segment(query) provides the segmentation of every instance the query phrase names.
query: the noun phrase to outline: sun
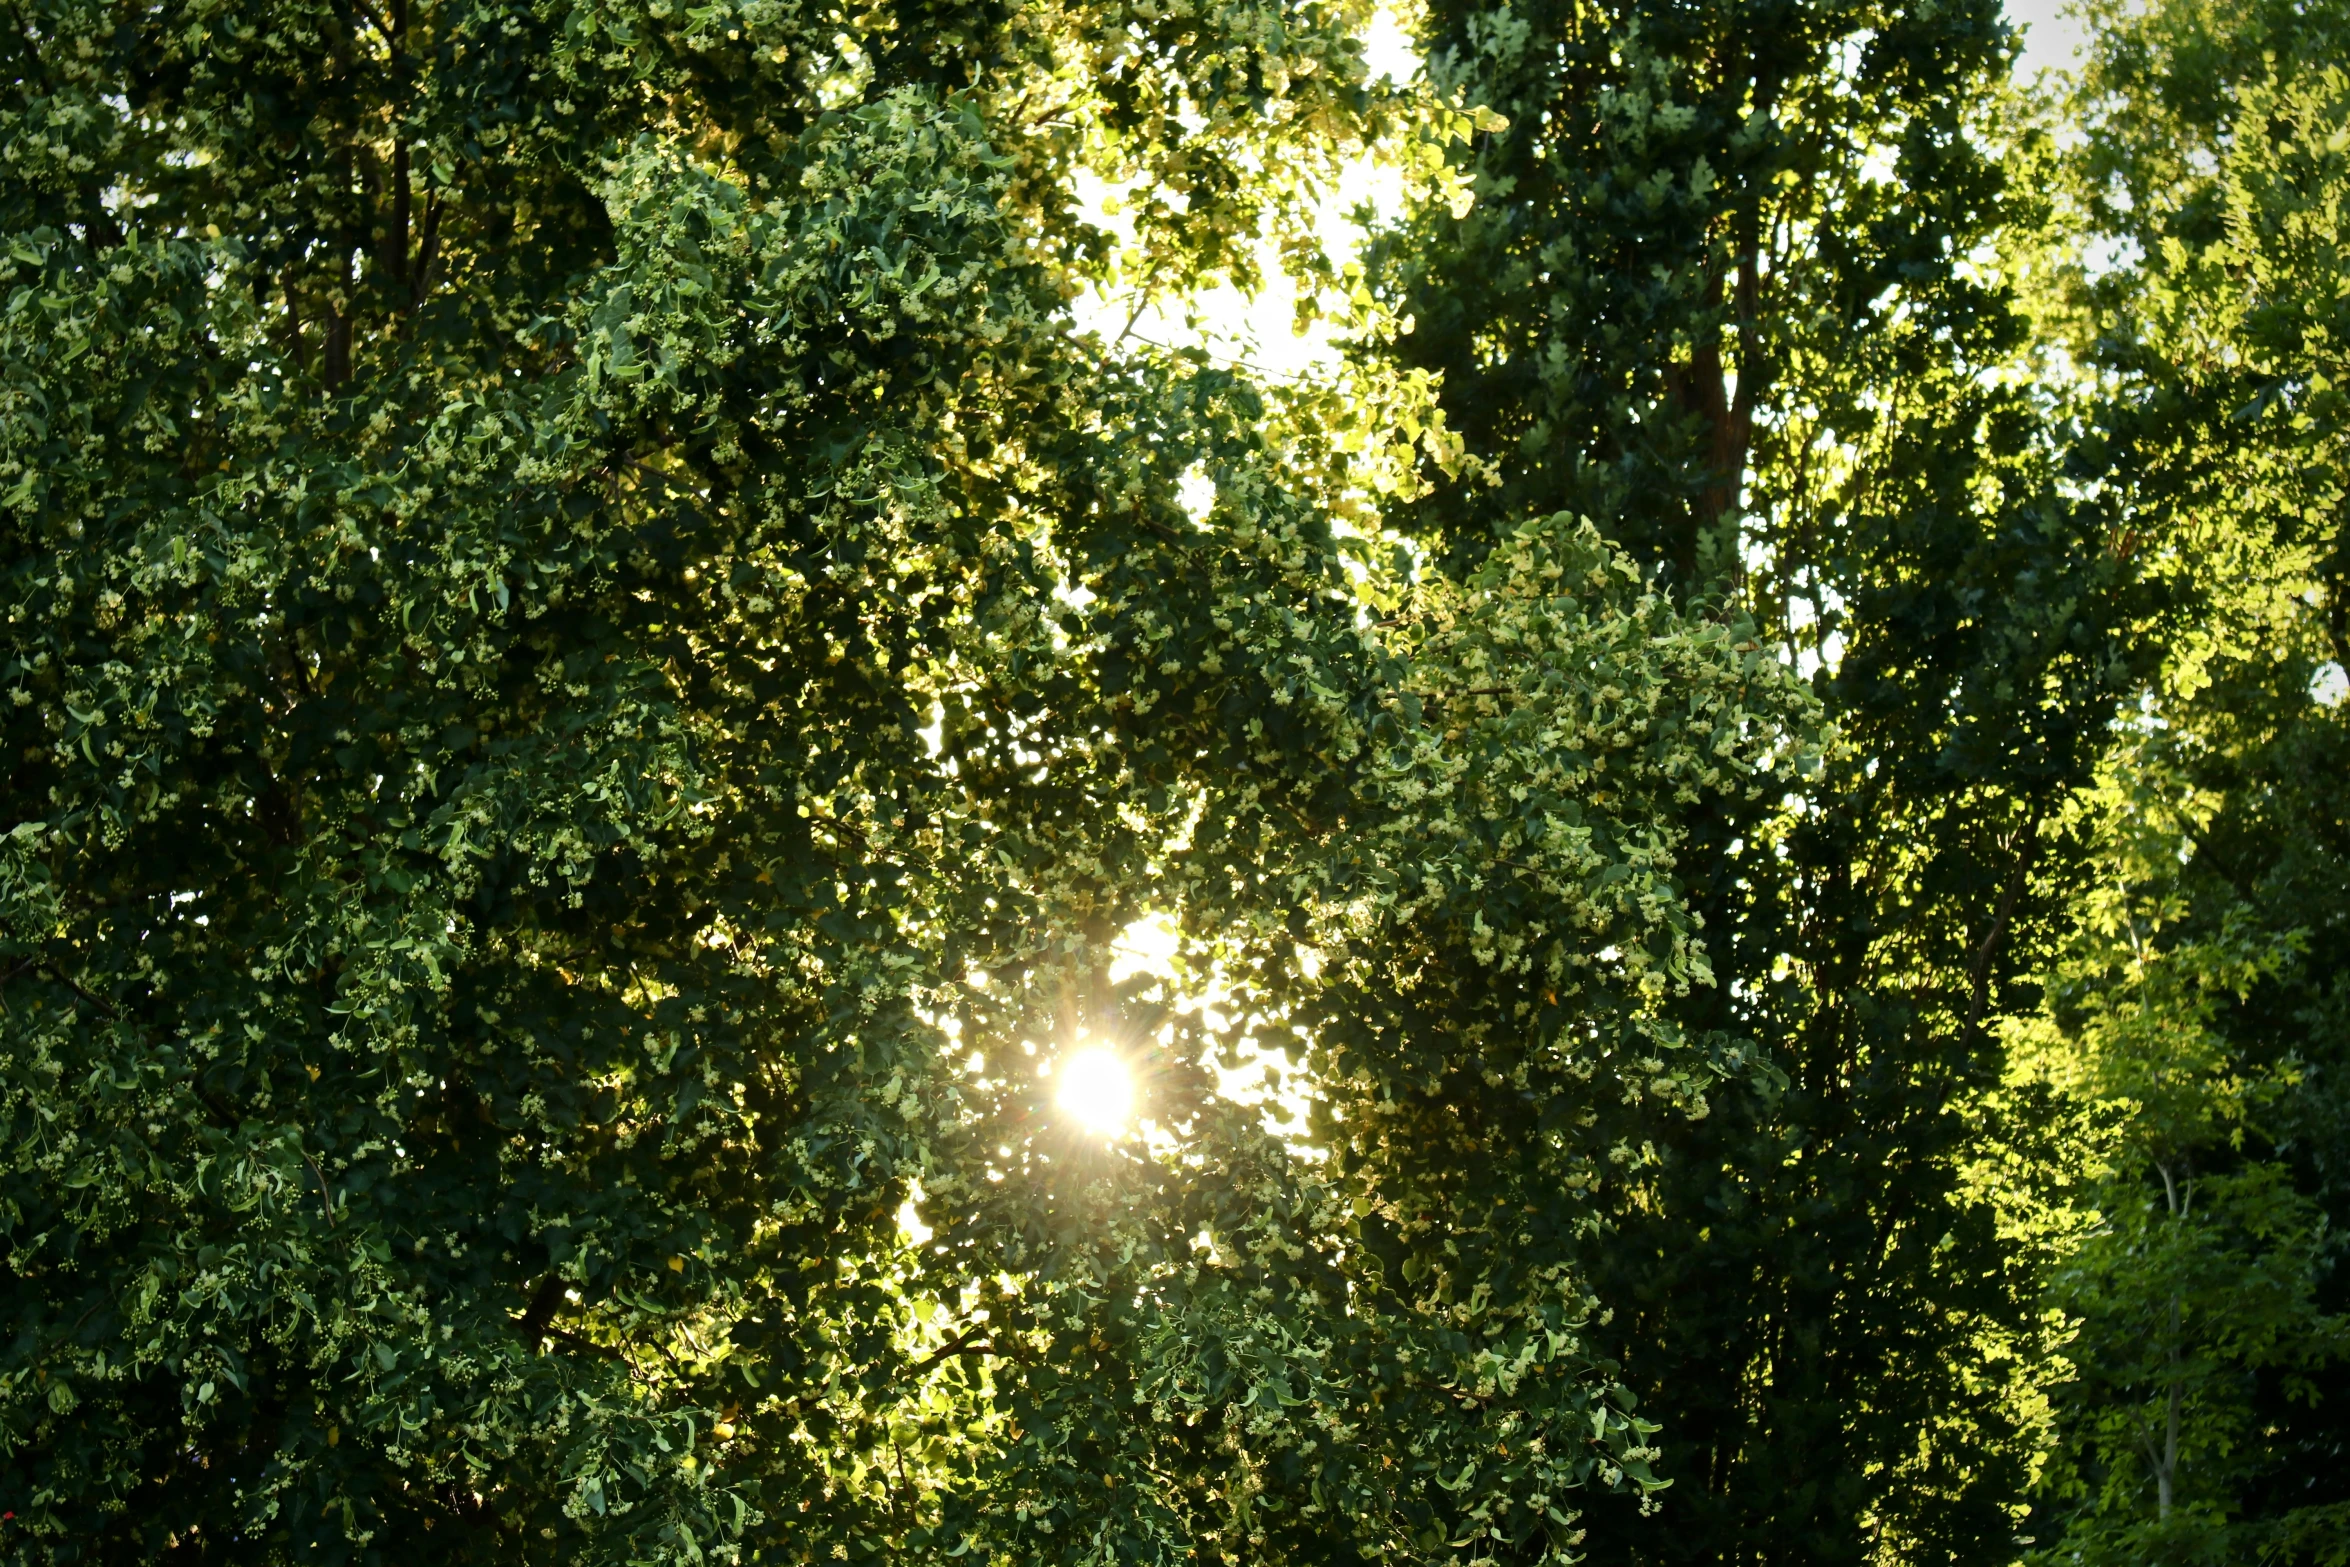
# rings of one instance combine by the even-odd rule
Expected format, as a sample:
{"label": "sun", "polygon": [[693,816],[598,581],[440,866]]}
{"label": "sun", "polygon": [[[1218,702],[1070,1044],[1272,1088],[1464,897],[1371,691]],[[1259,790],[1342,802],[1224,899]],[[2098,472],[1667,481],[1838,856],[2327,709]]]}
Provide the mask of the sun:
{"label": "sun", "polygon": [[1089,1045],[1064,1058],[1058,1065],[1055,1100],[1059,1108],[1096,1135],[1114,1135],[1125,1128],[1133,1111],[1135,1094],[1132,1076],[1126,1064],[1110,1049]]}

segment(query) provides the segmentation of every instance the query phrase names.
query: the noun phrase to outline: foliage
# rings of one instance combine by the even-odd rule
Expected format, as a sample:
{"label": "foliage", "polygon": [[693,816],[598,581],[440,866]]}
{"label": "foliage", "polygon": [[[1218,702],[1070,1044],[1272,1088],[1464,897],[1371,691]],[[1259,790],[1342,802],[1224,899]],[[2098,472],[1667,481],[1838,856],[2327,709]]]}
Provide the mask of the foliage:
{"label": "foliage", "polygon": [[2303,933],[2276,934],[2244,903],[2214,911],[2226,884],[2194,886],[2178,850],[2210,827],[2156,744],[2120,754],[2099,797],[2113,883],[2086,896],[2083,925],[2051,972],[2048,1015],[2017,1027],[2015,1067],[2082,1107],[2092,1128],[2078,1235],[2060,1249],[2051,1298],[2074,1326],[2064,1353],[2073,1373],[2052,1387],[2058,1442],[2039,1488],[2062,1532],[2051,1544],[2054,1560],[2216,1562],[2289,1555],[2325,1536],[2341,1509],[2318,1503],[2239,1521],[2280,1459],[2277,1419],[2307,1418],[2327,1368],[2350,1353],[2350,1318],[2325,1313],[2318,1295],[2337,1247],[2323,1208],[2295,1188],[2290,1165],[2260,1152],[2274,1142],[2278,1103],[2301,1086],[2297,1059],[2258,1066],[2221,1029],[2223,1010],[2297,965]]}
{"label": "foliage", "polygon": [[[2345,387],[2350,18],[2333,1],[2099,3],[2084,73],[2049,98],[2010,86],[2011,35],[1991,0],[1531,0],[1415,9],[1428,77],[1399,89],[1364,72],[1365,0],[831,6],[824,0],[25,0],[0,32],[0,1129],[0,1551],[10,1561],[1317,1563],[2343,1561],[2350,1326],[2350,870]],[[1081,293],[1180,301],[1279,265],[1355,334],[1347,376],[1285,388],[1074,322]],[[1355,155],[1402,166],[1411,204],[1350,269],[1318,252],[1316,204]],[[1054,1105],[1057,1062],[1091,1038],[1135,1071],[1143,1119],[1104,1136]],[[1220,1085],[1241,1067],[1304,1109],[1293,1134]],[[1130,973],[1120,942],[1145,917],[1175,938],[1164,968]]]}
{"label": "foliage", "polygon": [[1767,642],[1808,673],[1840,736],[1818,778],[1784,799],[1702,801],[1688,812],[1688,884],[1719,982],[1672,1007],[1691,1034],[1769,1065],[1718,1094],[1708,1120],[1658,1125],[1655,1157],[1593,1261],[1626,1373],[1663,1426],[1664,1526],[1611,1507],[1594,1511],[1594,1546],[1613,1560],[1713,1562],[2006,1560],[2035,1439],[2016,1402],[2041,1337],[2034,1265],[1968,1171],[2045,1136],[2037,1106],[1998,1098],[2001,1014],[2034,1002],[2027,980],[2063,931],[2089,846],[2068,806],[2103,754],[2113,710],[2152,656],[2139,631],[2155,608],[2111,497],[2073,482],[2068,388],[2045,372],[2017,276],[2044,243],[2045,206],[2004,167],[2010,34],[1994,4],[1755,3],[1434,5],[1426,31],[1435,81],[1510,121],[1456,154],[1479,199],[1465,218],[1428,204],[1384,243],[1378,276],[1414,330],[1386,351],[1443,379],[1440,405],[1467,458],[1395,521],[1446,559],[1477,559],[1523,507],[1582,506],[1693,610],[1752,617]]}
{"label": "foliage", "polygon": [[2088,1227],[2060,1256],[2052,1298],[2076,1324],[2035,1528],[2050,1560],[2344,1561],[2350,1502],[2339,1477],[2350,1354],[2338,1237],[2350,1211],[2339,1163],[2350,1040],[2343,1023],[2345,839],[2342,810],[2345,577],[2342,313],[2350,88],[2336,67],[2350,24],[2340,6],[2155,6],[2097,11],[2096,41],[2068,106],[2080,132],[2046,170],[2064,223],[2083,238],[2042,286],[2045,321],[2098,390],[2095,476],[2125,500],[2150,574],[2169,584],[2160,668],[2089,812],[2101,836],[2101,872],[2020,1062],[2101,1123],[2087,1148],[2092,1177],[2068,1205]]}
{"label": "foliage", "polygon": [[[1530,510],[1472,572],[1425,582],[1347,551],[1245,384],[1072,332],[1064,301],[1112,264],[1070,195],[1079,167],[1170,192],[1141,228],[1147,264],[1178,285],[1227,270],[1251,224],[1280,225],[1350,136],[1449,136],[1464,115],[1366,89],[1345,7],[996,8],[286,0],[263,7],[49,0],[10,11],[0,196],[0,732],[8,757],[0,880],[1,1547],[12,1561],[1560,1560],[1575,1552],[1579,1489],[1652,1490],[1650,1432],[1591,1337],[1577,1249],[1655,1128],[1697,1116],[1740,1061],[1690,1042],[1671,1009],[1707,972],[1678,857],[1692,808],[1782,792],[1810,754],[1813,708],[1745,627],[1679,609],[1575,518]],[[1144,1074],[1149,1129],[1105,1143],[1056,1118],[1041,1070],[1085,1029],[1114,1038]],[[1325,1083],[1317,1159],[1213,1091],[1219,1059],[1305,1039]],[[1109,981],[1119,932],[1154,911],[1184,933],[1174,975]],[[1216,496],[1197,518],[1175,499],[1196,470]]]}

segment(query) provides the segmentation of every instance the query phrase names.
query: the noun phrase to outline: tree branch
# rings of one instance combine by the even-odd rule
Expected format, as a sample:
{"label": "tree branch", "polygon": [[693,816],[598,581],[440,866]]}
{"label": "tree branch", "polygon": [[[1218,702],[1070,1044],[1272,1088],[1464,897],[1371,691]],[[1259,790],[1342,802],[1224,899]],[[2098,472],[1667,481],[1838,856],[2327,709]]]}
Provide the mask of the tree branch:
{"label": "tree branch", "polygon": [[388,46],[395,45],[395,37],[392,31],[383,21],[368,0],[351,0],[354,11],[373,28]]}
{"label": "tree branch", "polygon": [[535,1352],[543,1339],[549,1336],[553,1315],[562,1302],[564,1284],[560,1272],[550,1272],[534,1293],[523,1314],[515,1320],[527,1346]]}
{"label": "tree branch", "polygon": [[432,267],[437,257],[438,232],[443,203],[438,194],[427,197],[410,282],[411,310],[420,309],[430,289]]}
{"label": "tree branch", "polygon": [[919,1374],[947,1358],[963,1355],[994,1355],[1000,1353],[991,1340],[975,1340],[974,1336],[979,1330],[979,1325],[975,1323],[968,1326],[953,1338],[909,1368]]}
{"label": "tree branch", "polygon": [[322,1205],[330,1231],[337,1227],[329,1185],[320,1167],[306,1150],[297,1148],[297,1152],[316,1180],[321,1195]]}
{"label": "tree branch", "polygon": [[1967,1023],[1970,1031],[1979,1028],[1987,1006],[1990,974],[1998,944],[2005,931],[2036,855],[2038,845],[2037,830],[2044,806],[2036,800],[2023,828],[2023,843],[1999,901],[1990,929],[1976,954],[1970,973],[1971,998]]}
{"label": "tree branch", "polygon": [[620,1350],[611,1346],[596,1343],[578,1334],[562,1328],[550,1325],[543,1330],[543,1337],[553,1339],[569,1346],[600,1358],[623,1362],[626,1358]]}

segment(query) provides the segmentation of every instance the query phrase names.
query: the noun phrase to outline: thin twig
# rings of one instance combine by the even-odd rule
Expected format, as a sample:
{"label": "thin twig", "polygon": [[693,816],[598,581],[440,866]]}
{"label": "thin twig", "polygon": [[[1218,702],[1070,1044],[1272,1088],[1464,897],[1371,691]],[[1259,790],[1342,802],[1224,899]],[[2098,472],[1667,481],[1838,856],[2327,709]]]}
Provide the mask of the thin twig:
{"label": "thin twig", "polygon": [[[888,863],[867,832],[853,823],[817,810],[811,806],[808,810],[808,821],[855,840],[868,856],[874,857],[877,863]],[[938,867],[927,857],[892,845],[890,857],[935,873]]]}
{"label": "thin twig", "polygon": [[332,1204],[331,1192],[322,1170],[307,1151],[298,1148],[297,1152],[316,1180],[321,1194],[323,1208],[330,1231],[337,1227]]}
{"label": "thin twig", "polygon": [[44,960],[38,963],[40,969],[58,982],[64,985],[89,1004],[97,1008],[110,1019],[121,1022],[121,1015],[115,1007],[86,989],[51,963]]}
{"label": "thin twig", "polygon": [[1439,704],[1456,699],[1518,695],[1522,694],[1517,687],[1485,687],[1437,692],[1403,692],[1398,695],[1417,697],[1424,705]]}
{"label": "thin twig", "polygon": [[1136,302],[1121,331],[1110,345],[1114,348],[1123,343],[1132,332],[1150,301],[1150,294],[1146,290],[1138,293]]}

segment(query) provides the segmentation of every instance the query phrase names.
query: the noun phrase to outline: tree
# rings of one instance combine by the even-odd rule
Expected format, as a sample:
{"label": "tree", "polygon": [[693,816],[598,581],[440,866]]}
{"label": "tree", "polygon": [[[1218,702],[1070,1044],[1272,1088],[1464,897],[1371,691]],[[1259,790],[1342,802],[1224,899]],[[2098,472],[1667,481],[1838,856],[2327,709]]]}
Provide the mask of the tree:
{"label": "tree", "polygon": [[2339,5],[2213,7],[2168,3],[2094,11],[2093,47],[2065,107],[2079,132],[2046,172],[2079,245],[2042,287],[2047,329],[2096,390],[2097,480],[2126,497],[2149,572],[2166,582],[2162,659],[2092,814],[2105,845],[2084,931],[2052,976],[2049,1014],[2033,1028],[2032,1068],[2104,1125],[2090,1149],[2102,1174],[2072,1204],[2092,1225],[2056,1271],[2054,1298],[2076,1324],[2071,1377],[2054,1384],[2057,1441],[2033,1526],[2050,1559],[2343,1561],[2350,1503],[2340,1478],[2350,1396],[2338,1238],[2350,1214],[2340,1163],[2350,1039],[2343,1002],[2350,871],[2340,778],[2350,735],[2340,697],[2350,596],[2341,307],[2350,87],[2336,68],[2350,25]]}
{"label": "tree", "polygon": [[[1332,534],[1322,495],[1233,376],[1072,332],[1064,302],[1112,263],[1070,194],[1080,167],[1163,189],[1140,225],[1143,273],[1170,287],[1246,266],[1239,236],[1283,224],[1350,137],[1393,133],[1426,152],[1471,123],[1460,109],[1366,89],[1345,6],[1091,9],[276,0],[264,7],[45,0],[9,12],[0,207],[0,734],[8,759],[0,875],[1,1544],[29,1561],[1291,1560],[1570,1558],[1580,1490],[1650,1491],[1648,1425],[1592,1338],[1581,1246],[1656,1129],[1699,1114],[1741,1067],[1693,1044],[1673,1011],[1708,973],[1678,854],[1703,801],[1778,796],[1806,763],[1813,709],[1741,621],[1685,612],[1575,518],[1532,507],[1461,571],[1413,578]],[[1249,1043],[1311,1042],[1324,1156],[1304,1155],[1212,1091],[1214,1061]],[[1039,1074],[1087,1028],[1115,1040],[1143,1078],[1150,1130],[1102,1141],[1065,1122]],[[1184,934],[1174,976],[1109,982],[1118,933],[1155,911]],[[1216,494],[1199,518],[1176,501],[1192,471]]]}
{"label": "tree", "polygon": [[1376,259],[1391,308],[1414,324],[1386,353],[1442,378],[1441,406],[1467,460],[1399,521],[1445,560],[1477,559],[1519,510],[1569,506],[1589,515],[1693,612],[1744,615],[1811,680],[1840,736],[1820,774],[1787,798],[1700,801],[1689,814],[1685,882],[1720,981],[1674,1009],[1693,1036],[1768,1064],[1718,1095],[1708,1120],[1658,1125],[1655,1162],[1592,1255],[1613,1349],[1663,1431],[1666,1527],[1611,1507],[1594,1512],[1594,1547],[1612,1559],[1703,1562],[2002,1561],[2011,1555],[2034,1441],[2014,1395],[2037,1344],[2035,1257],[2006,1238],[1970,1167],[2041,1132],[1997,1117],[2001,1016],[2023,1008],[2088,867],[2070,806],[2104,752],[2115,706],[2150,660],[2148,591],[2114,497],[2075,481],[2071,389],[2044,367],[2018,277],[2045,239],[2043,198],[2008,179],[2010,34],[1995,4],[1432,5],[1424,37],[1436,82],[1510,122],[1455,154],[1478,199],[1465,218],[1425,206]]}
{"label": "tree", "polygon": [[2086,1141],[2090,1172],[2073,1243],[2062,1249],[2050,1291],[2074,1330],[2063,1351],[2073,1373],[2052,1385],[2058,1443],[2038,1487],[2055,1530],[2046,1559],[2125,1562],[2296,1559],[2339,1530],[2340,1507],[2298,1497],[2268,1517],[2255,1497],[2281,1464],[2295,1407],[2317,1403],[2324,1374],[2350,1350],[2350,1319],[2324,1311],[2320,1292],[2336,1247],[2323,1208],[2295,1188],[2291,1166],[2272,1155],[2277,1102],[2299,1086],[2293,1061],[2256,1066],[2216,1028],[2223,1010],[2295,965],[2302,933],[2276,934],[2242,903],[2211,922],[2214,888],[2189,890],[2179,849],[2201,825],[2178,820],[2179,778],[2154,744],[2117,756],[2103,800],[2112,886],[2088,899],[2088,918],[2051,974],[2048,1016],[2018,1030],[2017,1067],[2056,1086],[2095,1129]]}

